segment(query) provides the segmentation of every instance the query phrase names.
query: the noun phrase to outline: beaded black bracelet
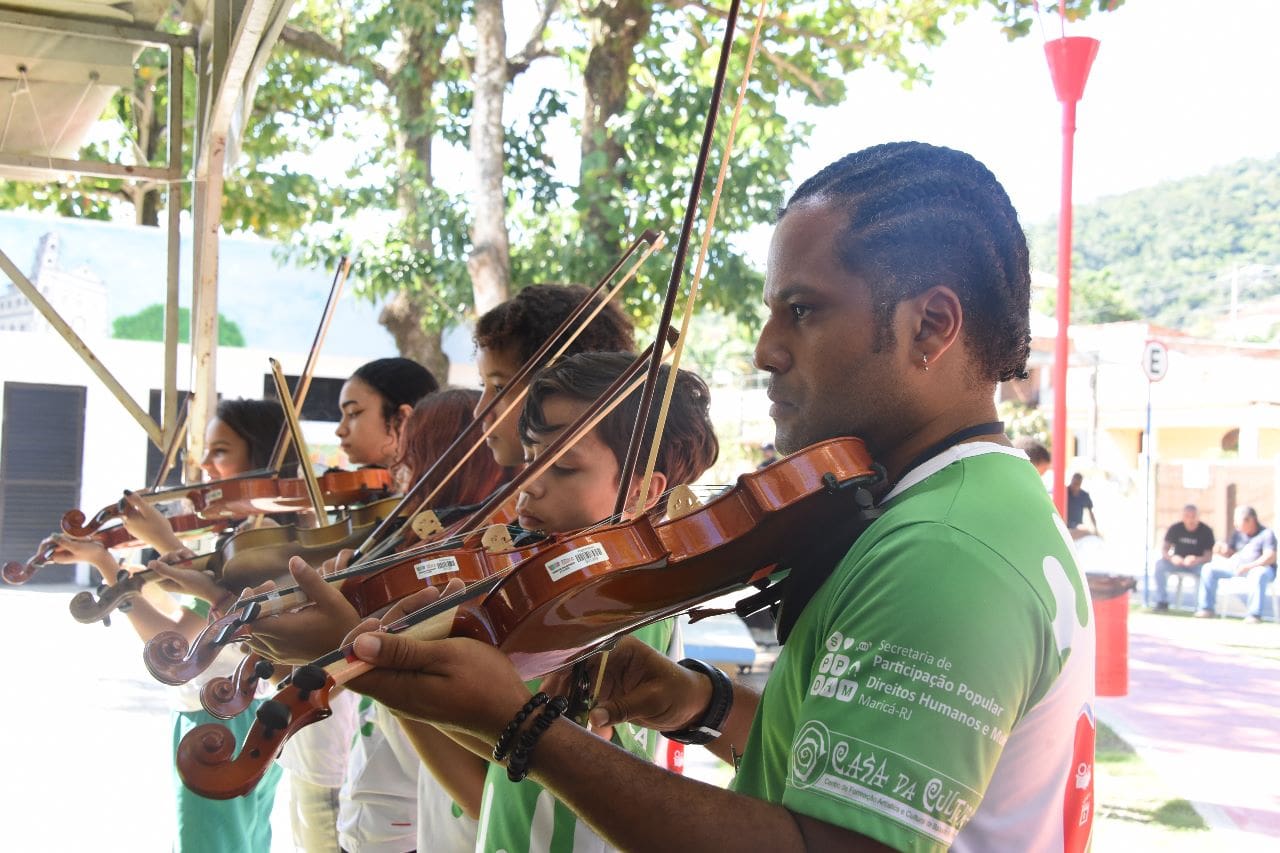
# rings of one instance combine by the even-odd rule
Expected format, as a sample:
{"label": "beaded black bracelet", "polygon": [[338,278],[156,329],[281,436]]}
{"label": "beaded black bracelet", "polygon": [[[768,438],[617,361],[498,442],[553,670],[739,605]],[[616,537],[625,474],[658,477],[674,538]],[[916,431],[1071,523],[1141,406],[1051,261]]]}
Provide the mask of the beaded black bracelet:
{"label": "beaded black bracelet", "polygon": [[500,762],[505,759],[521,726],[534,710],[547,702],[549,698],[545,692],[540,692],[530,698],[504,729],[494,747],[493,756],[494,761]]}
{"label": "beaded black bracelet", "polygon": [[511,755],[507,765],[508,779],[512,782],[520,782],[527,776],[530,757],[534,746],[539,738],[568,707],[569,703],[567,697],[557,696],[549,701],[540,715],[521,736]]}

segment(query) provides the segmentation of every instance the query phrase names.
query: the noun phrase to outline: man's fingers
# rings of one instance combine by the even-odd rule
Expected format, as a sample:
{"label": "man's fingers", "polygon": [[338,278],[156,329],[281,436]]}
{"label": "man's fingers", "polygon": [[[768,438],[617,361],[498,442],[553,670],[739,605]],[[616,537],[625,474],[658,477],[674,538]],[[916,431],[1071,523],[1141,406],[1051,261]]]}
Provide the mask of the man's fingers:
{"label": "man's fingers", "polygon": [[420,671],[429,669],[439,660],[439,652],[436,647],[437,643],[424,642],[381,632],[370,632],[357,637],[354,643],[354,652],[358,658],[378,668],[398,670]]}

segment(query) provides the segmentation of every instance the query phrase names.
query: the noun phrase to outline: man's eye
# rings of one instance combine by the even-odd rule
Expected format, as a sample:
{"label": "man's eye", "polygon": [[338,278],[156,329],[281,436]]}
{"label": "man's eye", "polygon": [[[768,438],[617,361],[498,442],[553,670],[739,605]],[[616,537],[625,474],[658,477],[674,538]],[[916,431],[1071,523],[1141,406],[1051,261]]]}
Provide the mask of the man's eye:
{"label": "man's eye", "polygon": [[814,308],[811,306],[797,303],[788,306],[794,320],[803,320],[813,312]]}

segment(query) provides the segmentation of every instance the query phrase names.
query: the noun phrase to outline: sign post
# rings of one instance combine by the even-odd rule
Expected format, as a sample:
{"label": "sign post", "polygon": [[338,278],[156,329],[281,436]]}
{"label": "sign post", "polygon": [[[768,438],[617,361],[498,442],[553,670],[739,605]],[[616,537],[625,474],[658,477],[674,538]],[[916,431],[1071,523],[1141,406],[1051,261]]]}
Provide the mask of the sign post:
{"label": "sign post", "polygon": [[1152,485],[1153,476],[1151,455],[1152,427],[1152,385],[1164,378],[1168,370],[1168,351],[1166,346],[1158,340],[1148,340],[1145,345],[1141,360],[1141,366],[1148,380],[1146,411],[1143,444],[1145,485],[1144,562],[1143,606],[1150,606],[1151,563]]}

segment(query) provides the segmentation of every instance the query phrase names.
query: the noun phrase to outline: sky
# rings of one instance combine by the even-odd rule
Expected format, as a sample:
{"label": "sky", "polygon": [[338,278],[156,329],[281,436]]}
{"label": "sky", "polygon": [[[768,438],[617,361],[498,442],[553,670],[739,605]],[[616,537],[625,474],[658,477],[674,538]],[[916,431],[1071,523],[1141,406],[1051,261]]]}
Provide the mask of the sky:
{"label": "sky", "polygon": [[[1276,107],[1275,83],[1280,80],[1280,3],[1275,0],[1130,0],[1117,10],[1066,27],[1066,35],[1095,37],[1102,42],[1076,117],[1074,199],[1079,203],[1203,171],[1245,157],[1270,157],[1280,152],[1280,111]],[[932,72],[932,83],[904,90],[900,78],[873,66],[849,75],[847,98],[840,106],[813,109],[797,102],[784,105],[784,114],[814,124],[808,147],[796,151],[791,172],[799,181],[846,153],[880,142],[914,139],[966,150],[987,164],[1004,184],[1025,223],[1036,223],[1057,215],[1060,196],[1062,108],[1055,98],[1044,53],[1045,39],[1060,36],[1058,19],[1049,16],[1027,36],[1011,43],[983,11],[950,28],[945,44],[919,54]],[[542,85],[566,85],[548,60],[520,77],[507,103],[506,119],[516,117]],[[524,43],[532,16],[530,3],[507,3],[509,51]],[[556,160],[565,180],[577,176],[576,143],[566,130],[556,139],[564,153]],[[750,255],[760,252],[761,240],[749,239],[743,245]],[[456,171],[465,172],[470,166],[459,156]],[[580,104],[570,103],[569,115],[579,115]]]}
{"label": "sky", "polygon": [[[1066,27],[1066,35],[1098,38],[1100,47],[1078,110],[1075,142],[1074,199],[1078,203],[1201,172],[1243,157],[1271,157],[1280,151],[1280,115],[1275,88],[1280,79],[1280,3],[1273,0],[1128,0],[1121,9]],[[985,15],[976,15],[959,25],[944,46],[925,55],[934,73],[932,85],[907,91],[887,72],[872,68],[851,75],[847,101],[835,108],[800,110],[798,115],[816,123],[808,150],[797,154],[792,173],[805,176],[851,150],[895,139],[916,139],[966,150],[986,163],[1004,183],[1024,222],[1038,222],[1057,214],[1060,196],[1062,109],[1053,92],[1040,28],[1011,44]],[[1057,20],[1045,18],[1048,38],[1058,37]]]}

